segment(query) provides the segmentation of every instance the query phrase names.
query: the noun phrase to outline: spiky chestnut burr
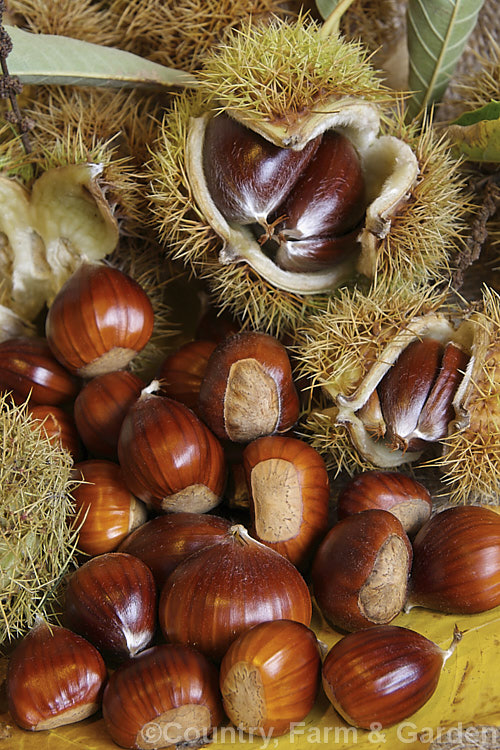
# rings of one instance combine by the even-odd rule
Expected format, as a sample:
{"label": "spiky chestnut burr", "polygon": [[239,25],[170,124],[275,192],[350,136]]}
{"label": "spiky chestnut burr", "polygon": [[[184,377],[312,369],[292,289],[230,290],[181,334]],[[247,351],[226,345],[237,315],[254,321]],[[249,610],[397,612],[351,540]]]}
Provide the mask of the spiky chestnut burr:
{"label": "spiky chestnut burr", "polygon": [[[352,473],[355,468],[391,468],[410,462],[439,466],[449,487],[452,502],[465,502],[479,499],[483,502],[495,502],[499,492],[500,440],[498,398],[500,383],[498,362],[499,340],[500,300],[498,294],[485,289],[482,311],[464,309],[431,292],[411,295],[409,290],[390,291],[382,286],[368,297],[358,291],[342,293],[326,313],[313,319],[302,329],[299,350],[302,367],[321,394],[307,418],[305,428],[314,446],[323,453],[327,453],[338,471],[345,470]],[[435,455],[426,460],[425,451],[394,446],[383,438],[384,421],[374,408],[372,398],[385,376],[412,342],[430,339],[456,344],[468,357],[468,362],[459,366],[452,376],[455,381],[451,394],[452,417],[447,420],[447,433],[434,440]],[[403,401],[413,388],[406,372],[401,383]],[[440,421],[443,410],[451,408],[449,398],[445,407],[441,402],[431,422]],[[438,372],[430,376],[432,383],[440,382]]]}
{"label": "spiky chestnut burr", "polygon": [[[420,135],[402,125],[402,113],[390,115],[381,128],[381,113],[391,96],[380,84],[362,46],[322,35],[318,25],[303,17],[291,23],[276,21],[265,26],[248,26],[227,36],[225,44],[208,56],[204,69],[198,74],[202,84],[195,94],[182,98],[165,119],[150,162],[153,210],[160,236],[168,246],[168,255],[185,263],[206,280],[216,304],[246,318],[251,327],[275,333],[294,328],[299,318],[323,307],[334,289],[362,273],[370,278],[377,276],[400,279],[401,283],[426,284],[429,280],[448,276],[450,260],[461,232],[461,216],[465,202],[457,169],[444,143],[435,139],[428,124]],[[221,113],[237,122],[256,143],[267,143],[273,148],[299,153],[314,139],[333,129],[346,136],[358,154],[366,187],[367,214],[352,251],[335,264],[320,271],[286,271],[277,264],[273,248],[263,247],[253,235],[251,220],[243,224],[227,218],[208,188],[207,165],[203,169],[205,134]],[[263,227],[270,229],[278,217],[267,215]],[[232,154],[228,151],[227,168],[232,169]]]}
{"label": "spiky chestnut burr", "polygon": [[73,502],[70,494],[75,485],[70,476],[72,461],[70,454],[63,450],[59,444],[50,441],[42,430],[34,429],[36,422],[30,417],[26,403],[15,406],[8,395],[2,394],[0,398],[0,444],[2,448],[0,456],[0,609],[2,613],[0,620],[0,643],[24,633],[33,623],[37,615],[50,614],[61,577],[68,571],[75,549],[77,533],[67,521],[73,510]]}

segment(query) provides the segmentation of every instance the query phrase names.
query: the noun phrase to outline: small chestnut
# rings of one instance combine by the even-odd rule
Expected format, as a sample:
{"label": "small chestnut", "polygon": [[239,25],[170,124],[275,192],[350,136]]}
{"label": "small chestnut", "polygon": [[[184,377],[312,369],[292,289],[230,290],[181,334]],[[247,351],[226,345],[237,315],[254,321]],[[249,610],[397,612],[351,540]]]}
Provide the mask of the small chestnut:
{"label": "small chestnut", "polygon": [[199,414],[218,437],[244,443],[265,435],[286,432],[295,424],[299,414],[299,399],[293,380],[290,362],[286,349],[276,338],[267,334],[255,332],[241,332],[222,341],[213,352],[208,362],[199,395]]}
{"label": "small chestnut", "polygon": [[82,377],[89,378],[126,367],[131,360],[149,341],[153,328],[153,309],[147,294],[136,281],[118,269],[101,263],[84,261],[59,290],[49,309],[46,320],[46,336],[52,353],[68,370]]}
{"label": "small chestnut", "polygon": [[159,749],[201,740],[207,742],[214,729],[224,720],[218,684],[217,670],[205,657],[194,649],[180,645],[164,644],[152,647],[124,663],[111,676],[103,695],[103,718],[107,730],[115,742],[125,748]]}
{"label": "small chestnut", "polygon": [[253,522],[251,531],[253,536],[285,556],[294,564],[301,568],[309,560],[328,528],[329,484],[327,471],[323,460],[316,450],[303,441],[292,437],[266,436],[252,442],[243,450],[243,459],[250,495],[250,504]]}
{"label": "small chestnut", "polygon": [[399,519],[408,535],[414,536],[431,515],[432,507],[432,499],[429,492],[421,483],[410,477],[398,472],[394,472],[373,470],[364,472],[350,479],[339,494],[337,505],[337,514],[339,520],[354,513],[377,508],[391,512]]}
{"label": "small chestnut", "polygon": [[320,682],[321,662],[318,643],[314,632],[301,623],[288,620],[276,620],[255,625],[243,633],[231,644],[222,661],[220,671],[220,684],[224,708],[230,720],[238,727],[250,733],[264,733],[268,736],[278,736],[290,731],[292,723],[301,722],[313,707]]}
{"label": "small chestnut", "polygon": [[140,398],[130,408],[123,422],[118,443],[118,455],[125,481],[132,493],[157,510],[168,512],[177,512],[181,511],[203,513],[209,511],[220,503],[226,479],[226,471],[223,448],[218,440],[204,423],[187,407],[181,403],[153,392],[158,386],[158,381],[154,381],[141,392]]}
{"label": "small chestnut", "polygon": [[443,665],[453,652],[462,635],[456,631],[450,648],[445,651],[419,633],[406,628],[390,625],[382,625],[348,634],[337,642],[328,653],[323,664],[322,677],[325,693],[335,709],[348,723],[369,730],[376,722],[381,728],[396,724],[411,715],[427,702],[436,690]]}
{"label": "small chestnut", "polygon": [[30,405],[59,405],[74,399],[79,390],[77,380],[59,362],[54,356],[46,340],[41,338],[22,337],[9,339],[0,343],[0,391],[10,391],[15,404],[21,404],[29,397]]}
{"label": "small chestnut", "polygon": [[143,381],[134,373],[123,370],[119,370],[103,374],[89,380],[81,390],[75,400],[74,407],[74,418],[80,436],[85,446],[90,453],[97,457],[116,460],[119,434],[123,421],[128,410],[137,399],[145,385]]}
{"label": "small chestnut", "polygon": [[412,557],[411,544],[399,520],[388,511],[373,509],[348,516],[334,525],[322,541],[316,553],[312,567],[312,580],[314,594],[319,607],[326,618],[335,626],[350,631],[390,622],[402,609],[405,603]]}
{"label": "small chestnut", "polygon": [[128,554],[111,552],[90,559],[72,574],[67,585],[64,615],[66,625],[86,638],[104,653],[121,658],[134,655],[148,646],[154,635],[156,624],[156,588],[151,571],[141,560]]}
{"label": "small chestnut", "polygon": [[73,417],[60,407],[52,406],[36,405],[29,409],[30,415],[34,421],[34,425],[37,429],[41,429],[52,443],[58,441],[62,448],[70,453],[73,460],[77,462],[80,457],[81,451],[79,436]]}
{"label": "small chestnut", "polygon": [[75,525],[78,529],[78,549],[90,555],[97,555],[115,550],[123,539],[134,529],[146,521],[147,513],[146,506],[131,494],[124,481],[119,465],[103,459],[90,459],[73,465],[73,475],[80,482],[72,492],[75,503]]}
{"label": "small chestnut", "polygon": [[100,708],[102,691],[107,674],[103,658],[94,646],[82,637],[65,628],[39,621],[25,637],[18,643],[9,660],[6,684],[9,709],[14,721],[23,729],[38,731],[50,729],[79,721],[93,714]]}
{"label": "small chestnut", "polygon": [[161,364],[156,377],[161,383],[161,394],[181,402],[196,412],[198,405],[199,391],[209,358],[216,346],[215,341],[197,340],[185,344],[165,358]]}
{"label": "small chestnut", "polygon": [[409,605],[419,605],[443,612],[457,614],[470,614],[486,611],[500,605],[500,514],[489,508],[478,506],[458,506],[445,509],[432,517],[421,529],[413,542],[414,558],[410,582]]}

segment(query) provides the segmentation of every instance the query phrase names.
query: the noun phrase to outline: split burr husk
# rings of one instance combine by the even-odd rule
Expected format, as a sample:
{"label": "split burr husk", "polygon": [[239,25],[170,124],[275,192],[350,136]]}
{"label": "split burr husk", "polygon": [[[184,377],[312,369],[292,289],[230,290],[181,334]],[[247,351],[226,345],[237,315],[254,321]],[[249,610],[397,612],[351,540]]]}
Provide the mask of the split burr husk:
{"label": "split burr husk", "polygon": [[[310,319],[300,332],[297,352],[301,373],[308,378],[311,390],[311,407],[304,421],[304,434],[314,447],[324,455],[329,467],[337,473],[377,468],[393,469],[408,464],[418,467],[438,467],[449,492],[449,501],[456,503],[497,503],[500,490],[500,366],[500,341],[499,336],[500,296],[485,286],[481,307],[455,302],[433,289],[423,292],[398,289],[392,291],[383,285],[367,296],[359,290],[342,292],[324,314]],[[448,434],[435,442],[430,451],[397,449],[381,436],[376,436],[363,409],[385,375],[410,343],[427,338],[455,344],[470,357],[453,400],[454,417],[448,424]]]}
{"label": "split burr husk", "polygon": [[[358,277],[399,279],[402,284],[425,284],[448,277],[464,233],[463,215],[468,204],[462,178],[444,140],[437,138],[428,122],[420,134],[403,125],[402,109],[394,94],[384,87],[369,62],[367,51],[360,44],[321,34],[321,27],[305,16],[291,22],[274,21],[266,25],[248,25],[227,35],[223,45],[210,54],[198,75],[201,85],[195,94],[184,96],[165,117],[150,162],[153,214],[168,256],[183,263],[205,281],[217,306],[245,319],[250,327],[275,333],[293,329],[301,318],[324,308],[333,291]],[[359,154],[367,187],[367,217],[358,238],[359,249],[338,265],[324,271],[294,272],[283,270],[262,249],[247,227],[225,219],[209,193],[202,165],[204,133],[208,120],[222,111],[277,146],[299,150],[317,135],[334,128],[347,136]]]}

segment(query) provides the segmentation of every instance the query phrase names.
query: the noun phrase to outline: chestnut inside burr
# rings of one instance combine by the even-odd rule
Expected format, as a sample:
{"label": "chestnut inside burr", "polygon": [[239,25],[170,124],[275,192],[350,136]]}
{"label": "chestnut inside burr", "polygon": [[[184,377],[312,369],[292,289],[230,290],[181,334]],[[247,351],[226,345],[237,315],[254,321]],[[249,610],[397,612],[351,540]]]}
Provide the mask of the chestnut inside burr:
{"label": "chestnut inside burr", "polygon": [[358,236],[366,210],[366,189],[360,158],[349,138],[338,130],[328,129],[310,141],[300,150],[279,147],[222,113],[207,123],[203,147],[203,171],[211,198],[223,216],[229,221],[246,227],[260,245],[264,254],[284,270],[300,273],[320,271],[334,267],[359,250]]}
{"label": "chestnut inside burr", "polygon": [[278,425],[280,414],[280,402],[276,383],[257,360],[248,358],[236,361],[231,365],[227,381],[224,403],[224,421],[227,434],[230,439],[236,442],[248,442],[262,435],[273,433]]}
{"label": "chestnut inside burr", "polygon": [[188,741],[193,743],[208,735],[211,731],[212,727],[210,712],[207,706],[196,704],[186,704],[178,708],[171,709],[157,716],[142,726],[137,735],[135,747],[139,750],[151,750],[184,744]]}
{"label": "chestnut inside burr", "polygon": [[233,665],[229,671],[221,687],[225,705],[231,716],[233,723],[247,731],[258,729],[266,717],[266,706],[263,682],[257,666],[241,661]]}
{"label": "chestnut inside burr", "polygon": [[385,540],[378,553],[372,571],[360,591],[358,601],[361,612],[367,619],[376,624],[384,624],[393,619],[402,609],[406,599],[408,567],[408,550],[402,539],[395,535],[391,535]]}
{"label": "chestnut inside burr", "polygon": [[255,527],[258,537],[265,542],[274,542],[285,541],[293,538],[299,533],[302,519],[302,495],[298,479],[297,470],[291,462],[283,459],[274,458],[259,462],[253,469],[251,475],[251,486],[255,512]]}

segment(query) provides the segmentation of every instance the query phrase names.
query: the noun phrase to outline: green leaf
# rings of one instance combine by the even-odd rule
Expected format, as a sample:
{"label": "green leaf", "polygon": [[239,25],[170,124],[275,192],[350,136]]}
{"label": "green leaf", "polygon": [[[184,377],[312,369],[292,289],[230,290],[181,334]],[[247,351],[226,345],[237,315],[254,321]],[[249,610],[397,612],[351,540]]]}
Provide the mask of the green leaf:
{"label": "green leaf", "polygon": [[453,143],[456,152],[471,161],[500,163],[500,102],[493,101],[479,109],[465,113],[447,128],[447,132]]}
{"label": "green leaf", "polygon": [[414,93],[409,101],[407,115],[409,119],[422,115],[430,104],[441,99],[445,91],[470,34],[474,28],[484,0],[409,0],[408,9],[408,47],[410,63],[409,72],[409,89]]}
{"label": "green leaf", "polygon": [[149,87],[196,86],[196,80],[190,74],[163,66],[122,50],[102,46],[63,36],[30,33],[13,26],[4,26],[13,43],[13,49],[8,58],[9,71],[11,75],[18,76],[22,83],[31,84],[61,84],[118,87],[132,87],[145,86]]}
{"label": "green leaf", "polygon": [[338,4],[339,0],[316,0],[316,6],[323,19],[327,19],[331,12],[335,9]]}

